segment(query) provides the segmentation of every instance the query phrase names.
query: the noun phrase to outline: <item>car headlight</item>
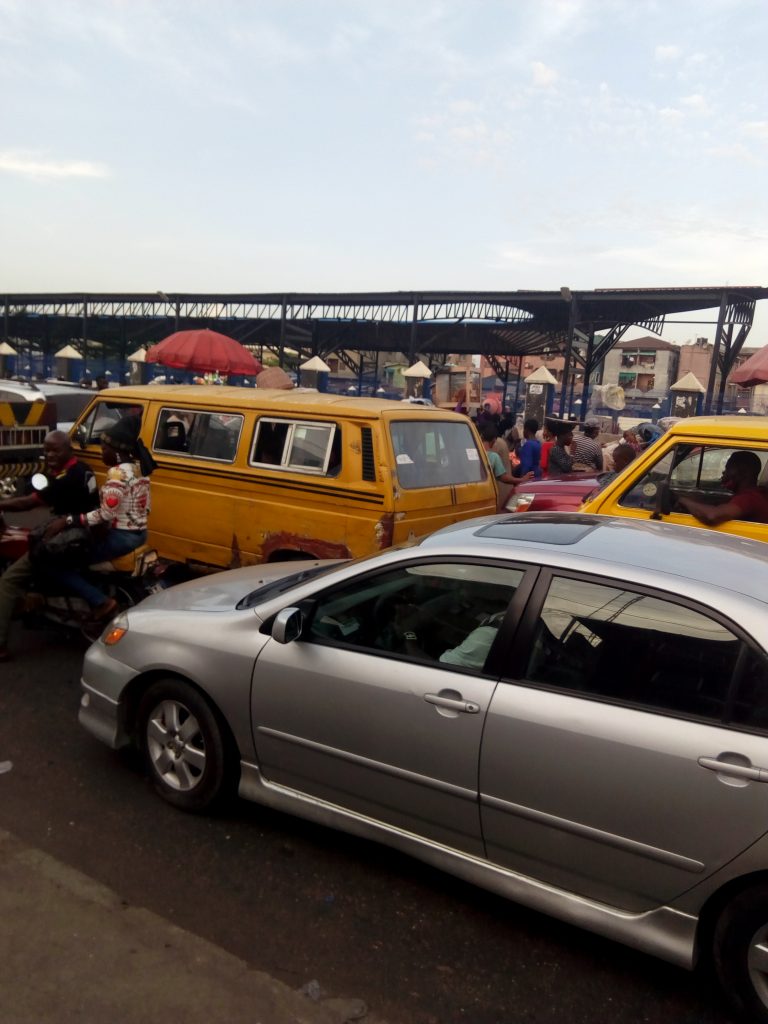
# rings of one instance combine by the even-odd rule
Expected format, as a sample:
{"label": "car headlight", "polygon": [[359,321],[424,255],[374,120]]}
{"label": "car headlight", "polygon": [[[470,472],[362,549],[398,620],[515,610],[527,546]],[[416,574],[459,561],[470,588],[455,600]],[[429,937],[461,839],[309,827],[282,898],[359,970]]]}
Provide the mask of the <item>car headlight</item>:
{"label": "car headlight", "polygon": [[128,617],[125,612],[121,612],[113,619],[106,628],[100,639],[107,646],[112,646],[118,643],[128,631]]}
{"label": "car headlight", "polygon": [[513,494],[508,501],[506,505],[506,510],[514,512],[522,512],[528,510],[535,499],[535,494],[523,492]]}

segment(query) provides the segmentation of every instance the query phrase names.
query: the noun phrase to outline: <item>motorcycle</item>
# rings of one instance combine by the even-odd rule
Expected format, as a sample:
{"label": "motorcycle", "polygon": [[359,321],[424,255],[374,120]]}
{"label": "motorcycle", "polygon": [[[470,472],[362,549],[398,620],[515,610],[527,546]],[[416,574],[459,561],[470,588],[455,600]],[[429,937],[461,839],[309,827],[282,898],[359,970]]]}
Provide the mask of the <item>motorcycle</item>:
{"label": "motorcycle", "polygon": [[[157,552],[144,544],[133,552],[111,561],[89,565],[82,573],[91,579],[105,595],[116,599],[119,611],[135,605],[145,597],[169,585],[164,577],[168,566],[158,558]],[[25,596],[22,607],[22,617],[33,623],[41,619],[78,631],[89,641],[94,641],[104,630],[106,622],[93,620],[89,604],[77,595],[59,593],[42,577],[33,581],[31,591]],[[31,528],[7,525],[0,513],[0,571],[29,551]]]}

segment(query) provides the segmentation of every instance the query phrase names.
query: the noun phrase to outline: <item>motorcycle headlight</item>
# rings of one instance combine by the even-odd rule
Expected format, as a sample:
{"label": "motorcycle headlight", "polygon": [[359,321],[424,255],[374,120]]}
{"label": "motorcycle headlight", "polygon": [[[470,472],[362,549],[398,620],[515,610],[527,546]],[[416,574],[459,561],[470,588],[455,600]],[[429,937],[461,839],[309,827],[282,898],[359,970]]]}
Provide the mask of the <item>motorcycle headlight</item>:
{"label": "motorcycle headlight", "polygon": [[513,512],[520,512],[527,511],[535,499],[535,494],[522,492],[513,494],[508,501],[506,505],[507,510]]}

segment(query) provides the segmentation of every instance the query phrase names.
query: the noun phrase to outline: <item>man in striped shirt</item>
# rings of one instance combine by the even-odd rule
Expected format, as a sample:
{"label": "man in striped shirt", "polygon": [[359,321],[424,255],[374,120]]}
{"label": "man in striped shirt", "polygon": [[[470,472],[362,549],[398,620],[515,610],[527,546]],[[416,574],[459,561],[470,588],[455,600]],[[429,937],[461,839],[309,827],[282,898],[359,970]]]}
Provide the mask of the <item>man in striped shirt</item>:
{"label": "man in striped shirt", "polygon": [[574,465],[578,468],[585,468],[599,472],[603,471],[603,461],[602,448],[597,438],[600,431],[600,419],[590,418],[585,421],[581,433],[575,435],[570,450]]}

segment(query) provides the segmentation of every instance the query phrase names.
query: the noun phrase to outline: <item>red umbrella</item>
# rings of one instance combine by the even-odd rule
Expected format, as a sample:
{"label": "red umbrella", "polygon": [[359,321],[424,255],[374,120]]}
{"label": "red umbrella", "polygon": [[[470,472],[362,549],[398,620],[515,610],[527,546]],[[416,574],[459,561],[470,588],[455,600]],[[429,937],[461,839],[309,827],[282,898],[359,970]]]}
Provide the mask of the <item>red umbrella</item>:
{"label": "red umbrella", "polygon": [[730,383],[737,384],[744,388],[749,388],[768,382],[768,345],[747,359],[740,367],[731,373],[729,379]]}
{"label": "red umbrella", "polygon": [[263,369],[258,360],[237,341],[227,336],[209,329],[197,329],[176,332],[150,348],[146,356],[146,363],[157,363],[170,368],[185,369],[203,373],[216,371],[224,375],[239,374],[256,375]]}

